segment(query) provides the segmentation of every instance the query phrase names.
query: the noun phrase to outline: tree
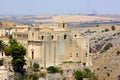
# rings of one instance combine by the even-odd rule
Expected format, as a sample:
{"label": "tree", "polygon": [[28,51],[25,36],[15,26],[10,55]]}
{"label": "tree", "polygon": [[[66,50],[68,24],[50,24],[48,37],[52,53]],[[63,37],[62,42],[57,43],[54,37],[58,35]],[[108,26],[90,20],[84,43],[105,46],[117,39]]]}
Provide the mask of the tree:
{"label": "tree", "polygon": [[115,25],[111,26],[111,30],[114,31],[115,30],[115,26],[113,26]]}
{"label": "tree", "polygon": [[6,46],[6,45],[1,39],[0,42],[0,51],[3,55],[4,50]]}
{"label": "tree", "polygon": [[18,42],[14,39],[11,37],[10,36],[9,41],[10,47],[15,44],[18,44]]}
{"label": "tree", "polygon": [[33,67],[34,71],[38,71],[39,69],[39,64],[35,63],[34,62]]}
{"label": "tree", "polygon": [[80,70],[78,70],[73,73],[75,74],[73,74],[76,79],[77,80],[83,80],[83,78],[84,76],[82,71]]}
{"label": "tree", "polygon": [[[0,50],[2,57],[3,55],[4,50],[6,46],[6,45],[1,39],[0,41]],[[3,60],[4,59],[0,60],[0,65],[3,65]]]}
{"label": "tree", "polygon": [[11,54],[11,48],[8,46],[4,48],[4,51],[6,56],[10,56]]}
{"label": "tree", "polygon": [[105,32],[108,32],[110,30],[107,28],[106,27]]}
{"label": "tree", "polygon": [[25,62],[24,56],[26,55],[26,50],[22,45],[18,44],[15,44],[11,46],[11,57],[13,58],[12,61],[13,68],[15,72],[18,72],[22,74],[23,75],[24,74],[24,70],[23,67],[26,63]]}
{"label": "tree", "polygon": [[87,78],[93,78],[94,76],[94,74],[89,70],[91,69],[86,68],[84,73],[84,77]]}
{"label": "tree", "polygon": [[100,53],[106,52],[106,51],[112,47],[113,47],[113,44],[111,43],[109,43],[105,45],[103,49],[101,49]]}
{"label": "tree", "polygon": [[26,64],[25,61],[26,61],[24,57],[26,54],[26,48],[20,44],[14,39],[10,39],[9,41],[10,45],[9,46],[5,48],[5,54],[12,57],[12,63],[13,69],[14,71],[19,73],[23,75],[24,75],[25,69],[22,67]]}
{"label": "tree", "polygon": [[96,26],[97,27],[99,27],[98,23]]}

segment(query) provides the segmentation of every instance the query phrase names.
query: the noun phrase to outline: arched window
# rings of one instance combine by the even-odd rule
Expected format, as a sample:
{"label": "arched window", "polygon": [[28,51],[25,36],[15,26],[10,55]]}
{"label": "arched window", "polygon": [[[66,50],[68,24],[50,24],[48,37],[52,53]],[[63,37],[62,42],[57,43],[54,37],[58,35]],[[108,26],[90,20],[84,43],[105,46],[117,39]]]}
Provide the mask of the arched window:
{"label": "arched window", "polygon": [[2,55],[3,57],[3,53],[2,51]]}
{"label": "arched window", "polygon": [[51,37],[52,41],[54,38],[53,34]]}
{"label": "arched window", "polygon": [[41,37],[42,41],[44,38],[43,34]]}
{"label": "arched window", "polygon": [[34,49],[31,50],[32,55],[32,59],[34,59]]}
{"label": "arched window", "polygon": [[63,28],[65,28],[65,23],[63,23]]}
{"label": "arched window", "polygon": [[64,39],[67,39],[67,35],[64,35]]}
{"label": "arched window", "polygon": [[86,56],[87,58],[87,54],[86,52]]}
{"label": "arched window", "polygon": [[79,57],[78,53],[76,53],[76,56]]}

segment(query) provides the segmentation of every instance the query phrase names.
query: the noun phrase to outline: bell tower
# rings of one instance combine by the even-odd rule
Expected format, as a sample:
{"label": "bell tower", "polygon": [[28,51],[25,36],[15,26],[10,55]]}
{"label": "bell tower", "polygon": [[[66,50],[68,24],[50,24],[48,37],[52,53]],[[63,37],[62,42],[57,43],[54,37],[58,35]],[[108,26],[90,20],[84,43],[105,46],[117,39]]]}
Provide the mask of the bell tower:
{"label": "bell tower", "polygon": [[67,25],[63,17],[62,16],[60,22],[61,20],[60,25],[60,27],[66,29],[67,29]]}

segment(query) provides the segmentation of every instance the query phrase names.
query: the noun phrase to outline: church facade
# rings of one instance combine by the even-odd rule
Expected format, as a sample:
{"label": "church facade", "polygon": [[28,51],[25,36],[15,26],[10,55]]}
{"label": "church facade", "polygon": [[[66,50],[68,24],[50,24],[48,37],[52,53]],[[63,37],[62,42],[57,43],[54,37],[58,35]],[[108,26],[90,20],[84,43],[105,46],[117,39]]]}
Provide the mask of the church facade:
{"label": "church facade", "polygon": [[40,64],[40,67],[43,67],[54,66],[62,64],[62,62],[68,61],[77,62],[86,63],[87,66],[91,66],[90,65],[91,60],[90,62],[89,49],[89,39],[84,37],[80,36],[79,30],[75,30],[69,29],[67,28],[66,23],[63,22],[57,26],[49,26],[31,25],[29,26],[27,31],[25,32],[14,32],[14,38],[15,38],[22,44],[27,48],[27,53],[26,57],[29,63],[30,61],[35,62],[36,62]]}

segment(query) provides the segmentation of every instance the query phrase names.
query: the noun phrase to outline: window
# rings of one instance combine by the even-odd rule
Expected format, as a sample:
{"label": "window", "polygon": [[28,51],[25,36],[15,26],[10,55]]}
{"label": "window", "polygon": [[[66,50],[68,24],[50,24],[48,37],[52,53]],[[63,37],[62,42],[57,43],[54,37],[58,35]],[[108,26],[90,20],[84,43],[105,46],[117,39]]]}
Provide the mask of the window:
{"label": "window", "polygon": [[52,41],[54,38],[53,34],[51,37]]}
{"label": "window", "polygon": [[2,51],[2,55],[3,57],[3,53]]}
{"label": "window", "polygon": [[34,58],[34,49],[31,49],[32,57],[33,60]]}
{"label": "window", "polygon": [[76,53],[76,56],[79,57],[78,53]]}
{"label": "window", "polygon": [[65,23],[63,23],[63,29],[65,27]]}
{"label": "window", "polygon": [[67,37],[67,35],[64,35],[64,39],[68,38]]}
{"label": "window", "polygon": [[87,58],[87,54],[86,52],[86,56]]}
{"label": "window", "polygon": [[42,41],[44,38],[43,34],[41,37]]}
{"label": "window", "polygon": [[77,37],[76,33],[74,36],[75,37]]}

